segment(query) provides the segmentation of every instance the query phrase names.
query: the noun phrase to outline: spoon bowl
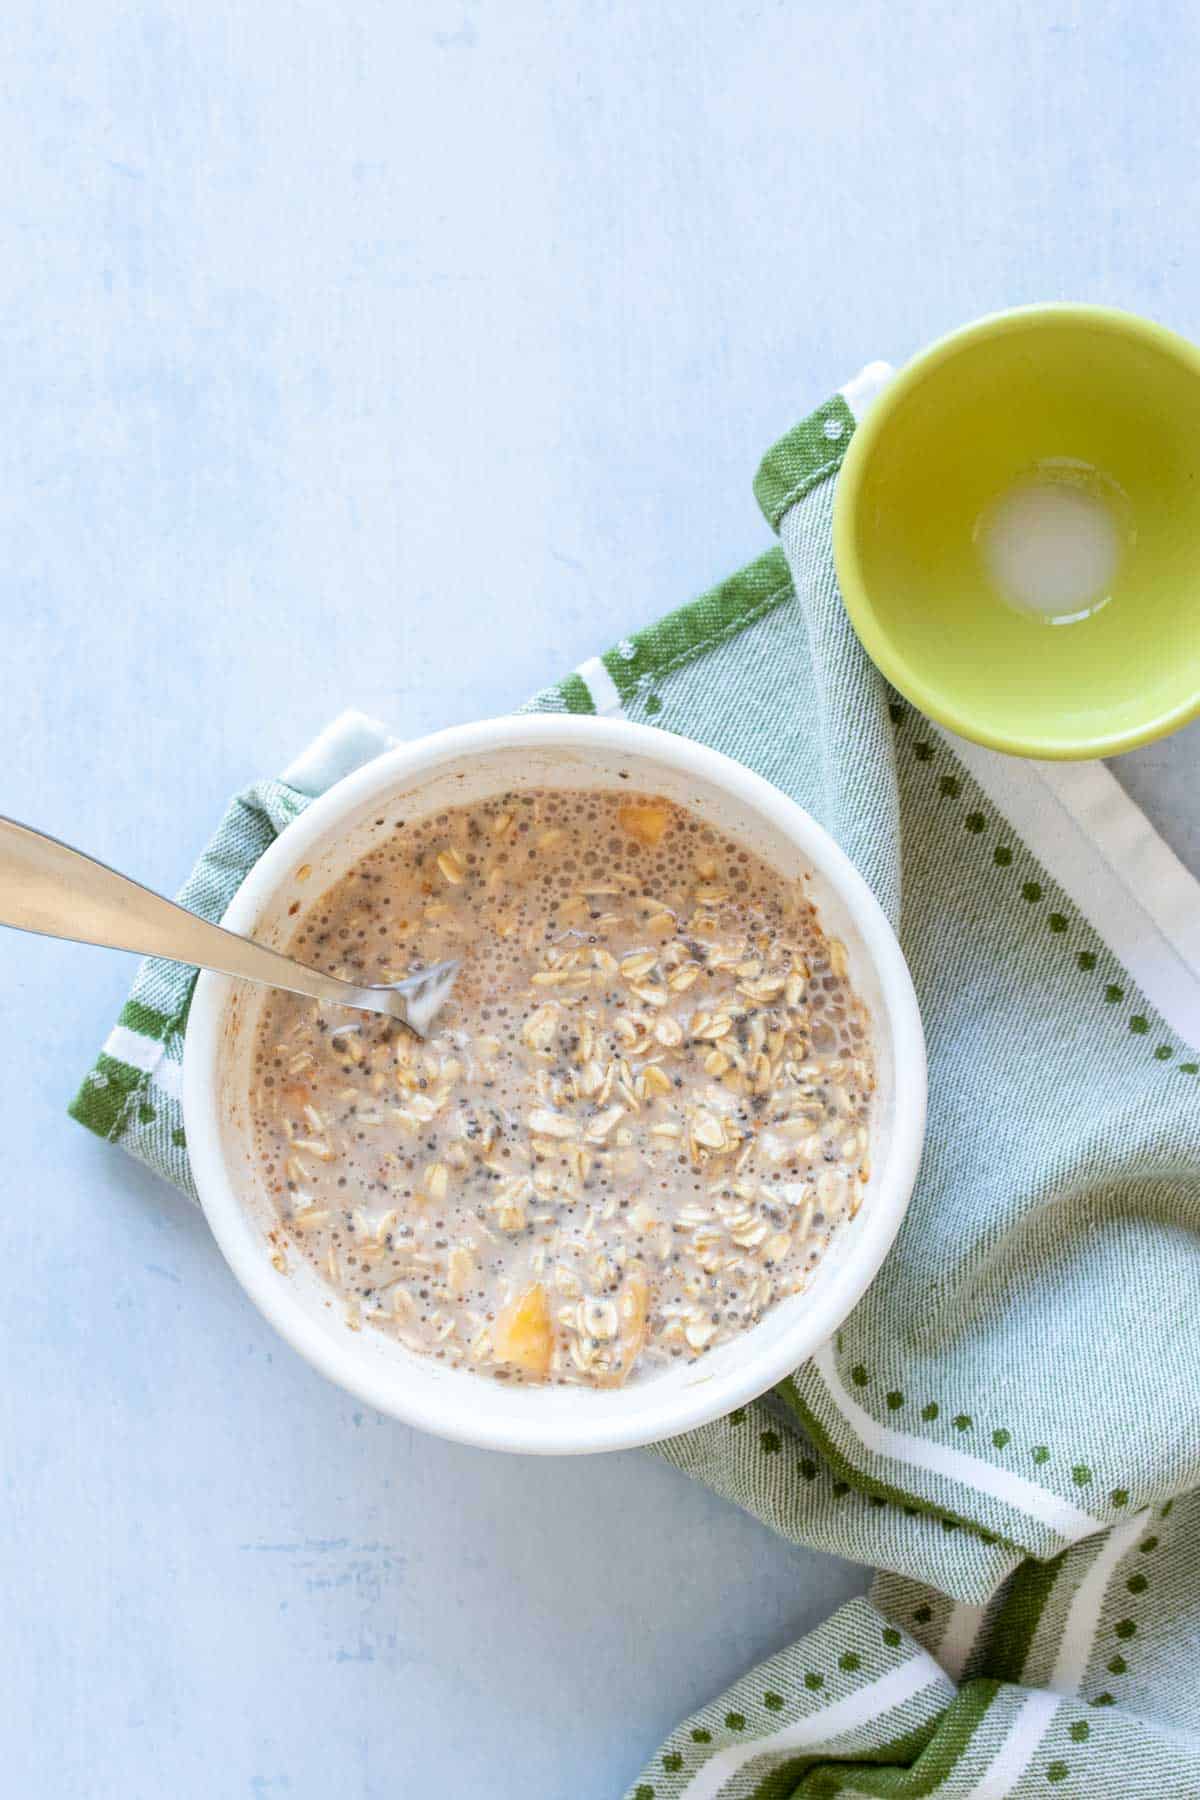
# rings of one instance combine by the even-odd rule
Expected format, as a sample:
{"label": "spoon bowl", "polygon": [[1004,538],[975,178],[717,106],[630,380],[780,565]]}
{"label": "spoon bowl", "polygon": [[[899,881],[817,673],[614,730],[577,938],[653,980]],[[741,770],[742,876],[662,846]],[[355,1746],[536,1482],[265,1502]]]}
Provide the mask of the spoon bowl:
{"label": "spoon bowl", "polygon": [[135,952],[306,995],[322,1003],[341,1005],[392,1017],[421,1039],[452,990],[459,963],[447,960],[420,970],[394,984],[360,987],[314,969],[252,939],[205,920],[54,838],[11,820],[0,818],[0,924],[38,934]]}

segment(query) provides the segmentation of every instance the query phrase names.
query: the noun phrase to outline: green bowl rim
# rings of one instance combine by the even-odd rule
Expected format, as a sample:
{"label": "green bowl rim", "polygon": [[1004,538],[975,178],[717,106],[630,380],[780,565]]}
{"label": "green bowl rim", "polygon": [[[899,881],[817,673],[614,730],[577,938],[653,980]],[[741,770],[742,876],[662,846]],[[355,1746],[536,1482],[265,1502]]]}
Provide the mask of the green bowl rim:
{"label": "green bowl rim", "polygon": [[876,442],[897,403],[931,371],[974,340],[1056,321],[1117,332],[1140,339],[1187,366],[1200,379],[1200,349],[1167,327],[1116,307],[1070,302],[1028,304],[986,315],[937,339],[903,366],[875,399],[852,434],[835,489],[833,512],[833,549],[839,588],[856,635],[882,675],[922,713],[964,738],[1005,753],[1051,760],[1081,760],[1113,756],[1160,738],[1200,715],[1200,692],[1147,723],[1125,731],[1068,743],[983,730],[937,695],[894,649],[875,619],[857,549],[855,519],[863,472]]}

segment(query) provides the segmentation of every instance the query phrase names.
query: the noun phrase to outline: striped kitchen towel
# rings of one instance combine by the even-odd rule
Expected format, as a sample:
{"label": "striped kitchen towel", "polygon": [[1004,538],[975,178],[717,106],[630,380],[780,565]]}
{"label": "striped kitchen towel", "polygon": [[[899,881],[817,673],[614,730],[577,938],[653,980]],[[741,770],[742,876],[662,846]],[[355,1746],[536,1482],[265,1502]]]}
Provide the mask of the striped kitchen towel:
{"label": "striped kitchen towel", "polygon": [[[836,591],[830,536],[832,486],[856,421],[887,372],[877,364],[788,434],[764,459],[755,489],[781,544],[698,600],[624,640],[530,702],[536,710],[610,711],[698,738],[754,768],[810,809],[844,843],[897,925],[922,1005],[930,1057],[929,1141],[913,1204],[883,1271],[832,1343],[768,1397],[659,1451],[793,1540],[874,1565],[873,1591],[683,1721],[629,1789],[635,1800],[781,1800],[794,1795],[1200,1797],[1200,1058],[1200,891],[1102,767],[1011,762],[949,737],[891,695],[853,637]],[[177,1083],[191,976],[150,963],[71,1111],[186,1189],[190,1185]],[[312,796],[391,741],[382,729],[349,715],[283,776],[237,799],[181,895],[196,910],[217,918],[255,858]]]}

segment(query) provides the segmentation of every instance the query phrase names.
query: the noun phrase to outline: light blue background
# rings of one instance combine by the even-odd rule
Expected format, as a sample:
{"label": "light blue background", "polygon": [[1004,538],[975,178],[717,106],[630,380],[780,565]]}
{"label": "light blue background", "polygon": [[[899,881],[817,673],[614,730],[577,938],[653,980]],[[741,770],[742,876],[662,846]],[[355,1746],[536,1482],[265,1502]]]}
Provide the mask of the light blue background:
{"label": "light blue background", "polygon": [[[334,711],[355,703],[411,733],[500,710],[765,546],[749,485],[761,449],[868,357],[901,358],[942,330],[996,306],[1055,296],[1124,303],[1200,337],[1196,88],[1200,19],[1193,5],[1112,0],[907,5],[830,0],[805,5],[254,0],[9,0],[0,68],[0,482],[5,746],[0,806],[171,890],[234,787],[281,766]],[[862,1586],[860,1572],[795,1552],[646,1455],[587,1462],[506,1460],[424,1439],[356,1407],[279,1346],[234,1286],[197,1215],[62,1115],[132,973],[123,957],[4,935],[0,947],[3,1257],[0,1782],[14,1798],[344,1800],[447,1793],[613,1800],[674,1720]],[[1192,867],[1200,864],[1195,730],[1118,768]]]}

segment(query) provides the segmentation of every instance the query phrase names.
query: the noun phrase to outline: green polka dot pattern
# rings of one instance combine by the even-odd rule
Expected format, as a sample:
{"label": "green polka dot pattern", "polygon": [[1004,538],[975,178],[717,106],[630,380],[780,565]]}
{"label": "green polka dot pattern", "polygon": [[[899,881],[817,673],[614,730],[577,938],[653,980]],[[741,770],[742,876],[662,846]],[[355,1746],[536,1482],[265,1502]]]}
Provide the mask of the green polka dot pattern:
{"label": "green polka dot pattern", "polygon": [[[981,837],[989,830],[988,815],[978,807],[973,807],[963,815],[963,827],[970,835]],[[958,799],[964,790],[961,779],[953,773],[942,773],[937,777],[936,790],[941,799]],[[1020,896],[1028,905],[1038,905],[1045,896],[1044,884],[1031,877],[1020,884]],[[1051,934],[1065,936],[1070,928],[1070,916],[1059,908],[1047,913],[1046,924]],[[992,849],[992,861],[996,868],[1006,870],[1013,865],[1014,855],[1011,845],[997,842]],[[932,763],[935,759],[935,748],[928,740],[922,739],[911,744],[912,755],[919,764]],[[1096,950],[1084,949],[1075,953],[1076,966],[1082,971],[1090,973],[1097,968],[1099,959]],[[1117,983],[1105,983],[1103,998],[1110,1005],[1119,1004],[1125,997],[1123,988]],[[1145,1035],[1150,1029],[1149,1021],[1143,1014],[1134,1014],[1128,1022],[1128,1028],[1134,1035]],[[1173,1060],[1175,1053],[1173,1046],[1164,1044],[1155,1047],[1154,1059],[1161,1062]],[[1180,1071],[1192,1074],[1200,1072],[1200,1064],[1179,1064]],[[898,725],[906,723],[906,715],[892,721]]]}

